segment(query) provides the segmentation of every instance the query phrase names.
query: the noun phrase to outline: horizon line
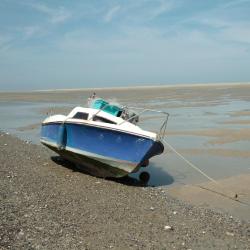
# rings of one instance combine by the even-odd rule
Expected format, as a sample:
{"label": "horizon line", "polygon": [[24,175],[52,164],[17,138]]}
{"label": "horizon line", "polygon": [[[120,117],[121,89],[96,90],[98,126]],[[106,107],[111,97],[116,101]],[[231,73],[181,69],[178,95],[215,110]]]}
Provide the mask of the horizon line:
{"label": "horizon line", "polygon": [[111,90],[121,90],[138,89],[142,89],[163,88],[172,88],[193,87],[198,87],[227,86],[233,86],[246,85],[250,84],[250,82],[219,82],[215,83],[191,83],[171,84],[147,85],[125,86],[116,87],[118,86],[112,87],[109,86],[105,87],[96,87],[90,88],[92,87],[80,88],[64,88],[48,89],[28,90],[22,90],[24,91],[19,90],[1,91],[0,89],[0,93],[26,93],[47,92],[55,92],[84,91]]}

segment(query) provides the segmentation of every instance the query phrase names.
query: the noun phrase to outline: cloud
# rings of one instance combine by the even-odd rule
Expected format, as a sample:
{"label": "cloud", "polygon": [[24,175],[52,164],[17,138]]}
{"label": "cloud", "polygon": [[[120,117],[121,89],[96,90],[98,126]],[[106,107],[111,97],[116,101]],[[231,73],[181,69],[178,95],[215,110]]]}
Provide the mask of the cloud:
{"label": "cloud", "polygon": [[25,39],[29,39],[33,37],[34,36],[41,34],[42,29],[41,28],[40,26],[27,26],[29,27],[24,27],[23,30],[24,37]]}
{"label": "cloud", "polygon": [[10,41],[10,37],[9,36],[1,35],[0,33],[0,47],[4,45]]}
{"label": "cloud", "polygon": [[221,33],[221,37],[226,40],[243,43],[248,43],[250,46],[250,32],[249,28],[250,26],[250,22],[246,23],[234,23],[225,28]]}
{"label": "cloud", "polygon": [[71,17],[71,13],[67,11],[66,11],[64,7],[58,7],[60,8],[56,10],[51,17],[51,23],[57,24],[58,23],[62,23],[69,19]]}
{"label": "cloud", "polygon": [[236,20],[229,20],[217,14],[215,15],[210,15],[210,17],[202,18],[204,19],[200,18],[196,21],[208,26],[214,30],[215,31],[213,35],[215,37],[221,40],[228,41],[238,42],[243,43],[249,43],[250,45],[250,32],[249,28],[250,26],[250,22],[248,21]]}
{"label": "cloud", "polygon": [[16,29],[22,34],[22,38],[25,40],[31,39],[35,37],[41,37],[49,34],[56,26],[57,25],[62,24],[72,17],[72,13],[63,7],[61,6],[55,8],[49,7],[49,6],[42,3],[34,2],[27,2],[21,4],[27,6],[40,13],[45,15],[48,19],[44,22],[34,23],[34,25],[25,26],[17,28]]}
{"label": "cloud", "polygon": [[249,29],[250,25],[250,19],[246,16],[248,16],[248,9],[245,4],[250,4],[250,0],[233,0],[219,4],[210,9],[204,10],[204,9],[181,21],[176,25],[179,25],[178,30],[183,30],[190,33],[194,30],[196,30],[206,35],[207,39],[216,40],[217,43],[240,43],[233,46],[241,46],[244,42],[249,48],[250,42],[250,33]]}
{"label": "cloud", "polygon": [[233,1],[228,1],[221,6],[224,8],[229,8],[233,7],[246,3],[250,3],[250,1],[248,0],[231,0]]}
{"label": "cloud", "polygon": [[160,1],[159,5],[152,9],[150,15],[150,19],[152,19],[156,18],[161,15],[169,11],[173,10],[176,6],[176,4],[175,4],[171,1],[167,1],[161,0],[163,1]]}
{"label": "cloud", "polygon": [[13,39],[12,37],[8,35],[0,34],[0,52],[7,50],[11,47],[11,43]]}
{"label": "cloud", "polygon": [[57,24],[62,23],[71,18],[72,14],[68,10],[61,6],[57,8],[52,8],[47,6],[47,5],[39,3],[32,3],[28,5],[41,13],[46,14],[48,17],[49,15],[49,22],[53,24]]}
{"label": "cloud", "polygon": [[[13,79],[13,82],[30,82],[31,85],[39,79],[39,84],[53,82],[67,86],[68,82],[78,82],[80,87],[83,82],[91,84],[110,84],[136,82],[159,82],[204,81],[237,80],[249,78],[250,46],[250,20],[247,11],[247,0],[231,1],[229,5],[224,1],[203,5],[196,5],[193,1],[175,0],[126,0],[126,4],[121,0],[112,1],[113,5],[109,3],[89,0],[77,2],[58,1],[61,6],[56,6],[54,2],[36,1],[27,0],[29,4],[22,4],[19,14],[26,18],[19,18],[12,8],[9,10],[12,22],[6,22],[4,30],[10,37],[0,36],[1,65],[13,65],[13,73],[0,67],[1,79]],[[34,77],[29,76],[30,68],[39,74]],[[28,77],[15,80],[13,75],[24,75]],[[23,61],[23,57],[30,59],[27,63]],[[66,2],[70,7],[62,6]],[[6,48],[10,49],[2,51]]]}
{"label": "cloud", "polygon": [[105,15],[104,17],[104,21],[108,23],[109,22],[111,22],[114,17],[121,8],[120,5],[116,5],[118,6],[115,6],[108,11]]}
{"label": "cloud", "polygon": [[176,3],[171,0],[160,0],[152,1],[138,0],[136,1],[127,1],[126,4],[121,7],[121,5],[116,5],[111,8],[105,13],[103,20],[107,23],[111,22],[117,15],[119,11],[121,16],[123,16],[123,21],[133,20],[134,21],[140,21],[144,22],[146,20],[152,20],[158,17],[163,14],[172,10],[177,6],[177,3]]}
{"label": "cloud", "polygon": [[135,1],[127,0],[125,4],[122,7],[122,15],[123,13],[122,21],[123,23],[127,22],[129,23],[134,22],[132,23],[142,24],[149,21],[153,21],[160,16],[172,11],[176,8],[181,6],[180,2],[179,1],[167,0],[156,0],[152,1],[146,0],[139,0]]}

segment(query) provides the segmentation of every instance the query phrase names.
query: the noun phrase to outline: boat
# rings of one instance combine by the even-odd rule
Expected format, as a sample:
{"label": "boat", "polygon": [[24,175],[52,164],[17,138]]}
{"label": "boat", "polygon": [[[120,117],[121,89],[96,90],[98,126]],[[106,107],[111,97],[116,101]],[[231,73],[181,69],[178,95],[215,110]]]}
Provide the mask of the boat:
{"label": "boat", "polygon": [[[64,158],[78,165],[86,172],[92,175],[100,177],[111,177],[120,178],[136,172],[142,167],[148,165],[149,159],[154,156],[162,154],[164,150],[162,139],[165,133],[168,116],[166,112],[147,109],[131,108],[112,104],[100,98],[94,96],[88,100],[88,107],[76,107],[67,115],[55,115],[47,117],[42,123],[40,142]],[[157,133],[144,130],[137,125],[141,115],[149,111],[157,112],[167,116]],[[134,113],[135,109],[139,109],[139,113]]]}

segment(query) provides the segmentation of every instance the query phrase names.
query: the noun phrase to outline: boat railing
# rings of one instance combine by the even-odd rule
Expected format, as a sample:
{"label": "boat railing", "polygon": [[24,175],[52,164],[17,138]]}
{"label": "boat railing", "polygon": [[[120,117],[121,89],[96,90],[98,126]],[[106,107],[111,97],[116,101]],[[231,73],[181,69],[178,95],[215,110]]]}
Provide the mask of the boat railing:
{"label": "boat railing", "polygon": [[[122,125],[125,122],[130,122],[134,119],[138,117],[144,113],[148,112],[152,112],[156,113],[161,114],[164,116],[164,120],[157,133],[157,139],[160,140],[164,139],[166,133],[166,129],[169,116],[169,113],[168,113],[164,111],[151,109],[147,109],[139,107],[123,106],[122,105],[121,109],[126,110],[141,110],[140,112],[131,116],[127,118],[123,118],[124,120],[118,125]],[[91,120],[102,111],[110,104],[108,103],[101,108],[97,110],[97,112],[91,116],[88,120]]]}
{"label": "boat railing", "polygon": [[152,112],[160,114],[162,114],[164,118],[164,120],[157,133],[157,139],[160,140],[164,139],[166,133],[166,129],[169,116],[169,113],[164,111],[151,109],[148,109],[137,107],[124,106],[123,108],[125,109],[132,110],[142,110],[139,113],[135,114],[121,122],[119,125],[120,125],[127,121],[128,122],[141,115],[147,112]]}
{"label": "boat railing", "polygon": [[93,114],[93,115],[88,118],[88,120],[94,120],[92,119],[100,113],[100,112],[104,110],[104,108],[105,108],[109,105],[107,104],[102,107],[103,108],[97,109],[97,112]]}

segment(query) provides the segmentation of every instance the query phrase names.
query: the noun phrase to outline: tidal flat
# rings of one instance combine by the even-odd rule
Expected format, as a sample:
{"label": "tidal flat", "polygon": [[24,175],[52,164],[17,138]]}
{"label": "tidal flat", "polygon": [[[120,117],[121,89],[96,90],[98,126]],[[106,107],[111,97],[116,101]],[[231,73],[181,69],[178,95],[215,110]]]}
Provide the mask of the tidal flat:
{"label": "tidal flat", "polygon": [[[178,250],[184,242],[183,248],[210,248],[229,249],[236,246],[240,249],[248,249],[249,239],[250,201],[250,84],[227,84],[166,87],[162,86],[154,87],[120,88],[76,90],[55,90],[14,93],[0,93],[0,129],[13,135],[1,134],[1,169],[3,173],[1,207],[3,218],[9,217],[0,227],[5,229],[13,214],[15,223],[8,229],[13,231],[8,241],[7,230],[3,239],[14,244],[46,244],[36,234],[30,220],[25,215],[23,203],[26,199],[30,206],[35,206],[40,213],[36,222],[47,220],[48,212],[39,208],[41,204],[46,205],[46,195],[41,194],[41,199],[37,201],[35,183],[51,198],[50,206],[55,206],[55,211],[60,211],[62,222],[55,214],[55,224],[41,226],[43,232],[52,246],[59,244],[58,240],[67,233],[62,227],[69,228],[72,237],[77,234],[75,241],[66,237],[68,246],[85,249],[96,247],[92,234],[108,238],[102,248],[112,246],[122,249],[122,244],[129,248],[146,249],[175,246]],[[74,106],[85,106],[87,98],[94,90],[99,96],[116,103],[124,105],[163,110],[170,113],[165,140],[186,158],[215,180],[217,184],[209,182],[199,173],[190,168],[166,146],[164,155],[153,158],[147,169],[151,177],[147,187],[140,187],[108,180],[99,179],[71,169],[67,167],[62,167],[50,158],[56,155],[39,145],[40,123],[47,115],[60,113],[67,114]],[[119,213],[116,222],[110,217],[104,218],[99,214],[101,207],[109,214],[113,210],[111,198],[105,195],[101,204],[94,199],[96,190],[102,194],[111,189],[122,190],[122,196],[128,204],[136,202],[132,207],[124,205],[118,192],[113,201],[118,201]],[[139,121],[142,128],[157,132],[162,118],[149,113]],[[130,243],[123,241],[119,242],[112,236],[108,237],[103,227],[97,228],[104,220],[111,221],[111,233],[126,226],[122,232],[126,239],[132,239]],[[95,224],[95,219],[100,222],[88,230],[81,224],[77,223],[76,219],[84,205],[90,208],[85,214],[84,223]],[[72,203],[76,217],[70,217],[67,223],[68,210],[60,210],[64,198]],[[176,219],[176,236],[166,236],[163,227]],[[56,234],[56,228],[62,231],[52,244],[50,237],[44,231],[47,226]],[[240,225],[236,231],[231,232],[227,224],[228,220],[236,225]],[[134,222],[142,225],[145,237],[139,234]],[[189,228],[194,221],[197,214],[198,225],[194,232]],[[50,179],[48,186],[54,190],[55,196],[46,189],[47,178]],[[126,206],[128,211],[121,220],[117,220]],[[76,184],[77,188],[66,184],[68,178]],[[209,215],[203,222],[202,214],[205,210]],[[130,177],[136,183],[139,174],[135,174]],[[89,188],[86,203],[81,200]],[[72,202],[70,192],[78,193]],[[177,212],[179,218],[172,218],[172,212]],[[85,237],[81,238],[77,231],[84,232]],[[7,189],[11,190],[13,185],[13,199]],[[20,232],[13,229],[18,223]],[[152,213],[144,214],[147,207]],[[45,168],[48,177],[43,178]],[[170,208],[167,204],[176,204]],[[37,216],[33,209],[32,216]],[[133,237],[132,231],[138,232]],[[148,235],[153,232],[154,238]],[[27,173],[32,173],[30,179]],[[209,216],[214,219],[209,222]],[[22,191],[18,191],[19,184]],[[97,209],[93,208],[97,202]],[[176,206],[181,203],[182,208]],[[77,245],[81,241],[84,245]],[[182,230],[181,220],[184,224]],[[6,248],[9,243],[4,243]],[[38,151],[32,151],[32,147]],[[67,178],[61,182],[61,178]],[[237,193],[237,199],[233,198]],[[208,230],[202,228],[208,226]],[[141,194],[143,199],[138,198]]]}

